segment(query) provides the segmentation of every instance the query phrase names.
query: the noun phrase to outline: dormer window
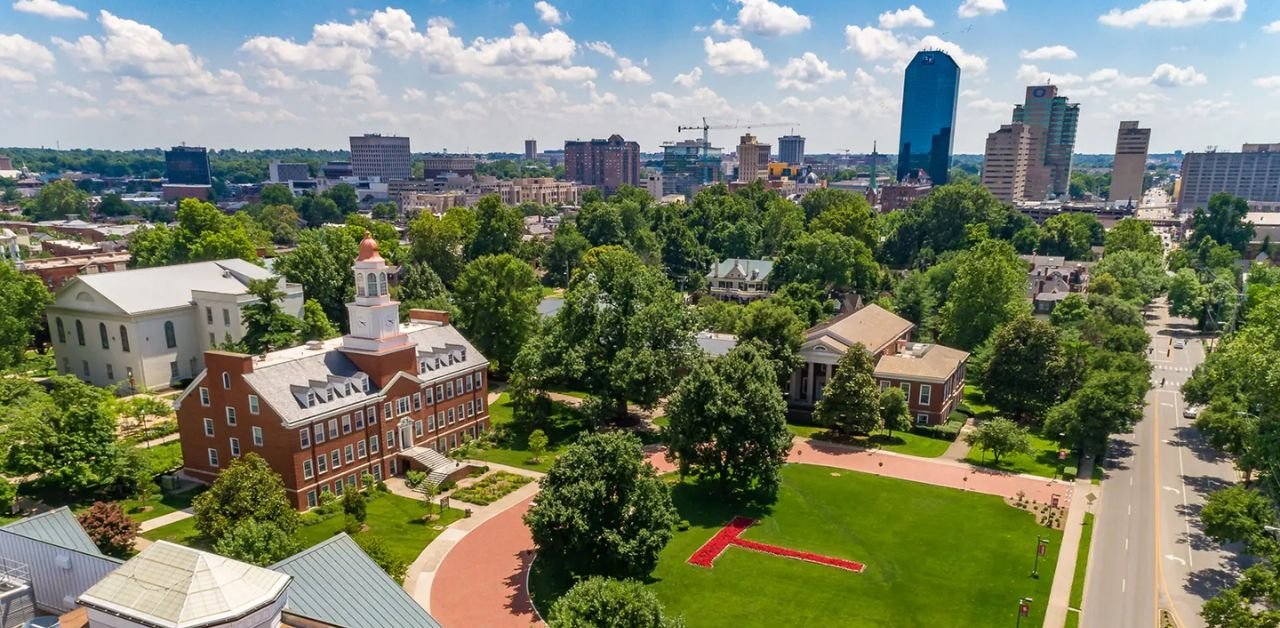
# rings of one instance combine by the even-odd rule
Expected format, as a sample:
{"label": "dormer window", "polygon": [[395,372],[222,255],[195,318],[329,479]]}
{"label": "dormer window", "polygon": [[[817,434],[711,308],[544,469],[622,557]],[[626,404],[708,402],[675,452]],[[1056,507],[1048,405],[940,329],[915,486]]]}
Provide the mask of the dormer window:
{"label": "dormer window", "polygon": [[333,401],[335,396],[333,387],[326,387],[327,401]]}
{"label": "dormer window", "polygon": [[306,403],[307,407],[313,407],[316,403],[316,396],[314,392],[308,391],[306,394]]}

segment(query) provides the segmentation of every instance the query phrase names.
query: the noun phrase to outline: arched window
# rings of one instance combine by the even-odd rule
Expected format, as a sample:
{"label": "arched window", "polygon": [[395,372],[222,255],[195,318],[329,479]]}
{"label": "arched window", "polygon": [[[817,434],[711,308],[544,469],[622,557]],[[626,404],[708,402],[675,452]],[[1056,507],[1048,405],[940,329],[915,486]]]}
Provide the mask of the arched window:
{"label": "arched window", "polygon": [[362,297],[366,295],[365,291],[364,278],[363,273],[358,273],[356,277],[356,288],[357,296]]}
{"label": "arched window", "polygon": [[58,342],[65,344],[66,342],[65,332],[65,328],[62,320],[59,316],[55,321],[56,330]]}
{"label": "arched window", "polygon": [[99,322],[99,331],[102,347],[104,349],[110,350],[108,331],[105,323]]}
{"label": "arched window", "polygon": [[77,338],[78,344],[81,346],[85,346],[85,342],[83,326],[81,320],[75,320],[75,327]]}
{"label": "arched window", "polygon": [[130,352],[130,346],[128,336],[127,328],[122,324],[119,329],[121,347],[123,352]]}
{"label": "arched window", "polygon": [[368,297],[378,296],[377,279],[377,273],[371,273],[367,275],[367,286],[366,293]]}
{"label": "arched window", "polygon": [[387,273],[383,272],[379,274],[379,295],[386,295],[388,294],[386,274]]}
{"label": "arched window", "polygon": [[166,321],[164,325],[164,329],[166,344],[167,348],[176,348],[177,345],[175,329],[172,321]]}

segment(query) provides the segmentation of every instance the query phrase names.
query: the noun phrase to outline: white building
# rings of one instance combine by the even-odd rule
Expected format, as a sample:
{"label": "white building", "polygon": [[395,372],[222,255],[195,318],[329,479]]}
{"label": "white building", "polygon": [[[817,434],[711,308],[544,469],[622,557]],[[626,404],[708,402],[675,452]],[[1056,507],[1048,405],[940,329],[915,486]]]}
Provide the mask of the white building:
{"label": "white building", "polygon": [[[75,277],[58,290],[46,313],[59,373],[74,375],[94,385],[155,389],[166,387],[196,376],[203,368],[203,352],[223,343],[241,341],[244,331],[242,308],[256,300],[248,291],[249,280],[273,277],[268,270],[237,258]],[[301,286],[280,281],[280,288],[287,294],[282,305],[285,312],[301,318],[304,298]]]}

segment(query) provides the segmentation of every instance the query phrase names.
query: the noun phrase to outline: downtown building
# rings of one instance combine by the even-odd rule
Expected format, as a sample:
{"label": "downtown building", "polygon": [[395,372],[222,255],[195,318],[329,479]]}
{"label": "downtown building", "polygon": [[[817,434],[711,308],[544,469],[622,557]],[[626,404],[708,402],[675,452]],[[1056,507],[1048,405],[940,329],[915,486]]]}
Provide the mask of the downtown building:
{"label": "downtown building", "polygon": [[1039,148],[1043,143],[1041,139],[1043,132],[1040,128],[1018,122],[1001,126],[999,130],[989,134],[986,141],[981,182],[994,196],[1008,203],[1018,203],[1044,200],[1045,191],[1050,183],[1049,169],[1041,162]]}
{"label": "downtown building", "polygon": [[778,138],[779,154],[779,160],[784,163],[797,166],[802,165],[804,161],[805,151],[805,137],[792,134]]}
{"label": "downtown building", "polygon": [[377,178],[383,181],[398,179],[409,179],[411,175],[411,164],[410,141],[408,137],[396,136],[385,136],[378,134],[366,134],[358,136],[349,136],[350,145],[352,176],[363,178]]}
{"label": "downtown building", "polygon": [[[1012,118],[1013,123],[1021,123],[1038,130],[1035,139],[1035,157],[1048,169],[1049,181],[1048,196],[1056,198],[1068,195],[1073,154],[1079,114],[1079,105],[1072,103],[1064,96],[1059,96],[1057,87],[1052,85],[1027,86],[1024,104],[1015,105]],[[1032,200],[1042,200],[1045,196],[1032,193]]]}
{"label": "downtown building", "polygon": [[1151,129],[1138,127],[1139,121],[1122,121],[1119,126],[1108,199],[1114,205],[1137,207],[1142,199],[1144,182]]}
{"label": "downtown building", "polygon": [[748,133],[741,136],[737,151],[738,161],[738,169],[736,181],[742,183],[750,183],[754,181],[769,178],[769,167],[771,148],[769,144],[761,143],[757,137]]}
{"label": "downtown building", "polygon": [[211,172],[207,149],[203,147],[187,146],[176,146],[165,152],[166,174],[166,182],[173,185],[196,186],[211,186]]}
{"label": "downtown building", "polygon": [[623,185],[640,186],[639,174],[640,156],[639,144],[634,141],[626,141],[621,135],[615,134],[606,139],[570,140],[565,142],[565,179],[600,188],[607,196]]}
{"label": "downtown building", "polygon": [[292,505],[300,509],[316,507],[323,493],[341,494],[347,488],[363,487],[365,473],[379,481],[412,468],[426,468],[437,485],[471,469],[443,456],[488,428],[488,360],[451,325],[445,312],[411,309],[409,323],[401,323],[398,302],[390,299],[387,276],[394,271],[378,253],[376,241],[366,235],[353,266],[356,289],[354,302],[347,304],[351,331],[346,336],[255,356],[221,351],[205,351],[204,368],[176,401],[184,460],[184,476],[211,483],[235,458],[251,451],[261,456],[281,476]]}
{"label": "downtown building", "polygon": [[918,52],[905,69],[897,173],[897,180],[918,179],[922,171],[935,186],[948,183],[952,152],[960,76],[960,68],[952,58],[942,51],[928,50]]}
{"label": "downtown building", "polygon": [[1224,192],[1243,198],[1253,204],[1274,204],[1280,202],[1280,144],[1244,144],[1240,152],[1222,152],[1214,151],[1185,153],[1182,165],[1177,203],[1179,212],[1190,212],[1196,208],[1205,208],[1213,194]]}
{"label": "downtown building", "polygon": [[662,195],[655,195],[655,199],[667,195],[683,195],[690,199],[701,188],[722,181],[722,149],[704,144],[701,138],[663,144],[662,179]]}

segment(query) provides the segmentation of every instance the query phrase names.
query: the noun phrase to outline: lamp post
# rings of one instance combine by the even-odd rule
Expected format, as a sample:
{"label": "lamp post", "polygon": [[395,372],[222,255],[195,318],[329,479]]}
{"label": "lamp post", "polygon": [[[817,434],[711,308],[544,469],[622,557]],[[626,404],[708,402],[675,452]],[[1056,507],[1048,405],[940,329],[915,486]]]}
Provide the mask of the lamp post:
{"label": "lamp post", "polygon": [[1038,562],[1040,557],[1046,553],[1049,539],[1037,535],[1037,541],[1031,577],[1039,579],[1038,568]]}
{"label": "lamp post", "polygon": [[1033,601],[1031,597],[1021,597],[1018,602],[1018,610],[1015,628],[1020,628],[1021,618],[1029,616],[1030,608],[1030,603]]}

